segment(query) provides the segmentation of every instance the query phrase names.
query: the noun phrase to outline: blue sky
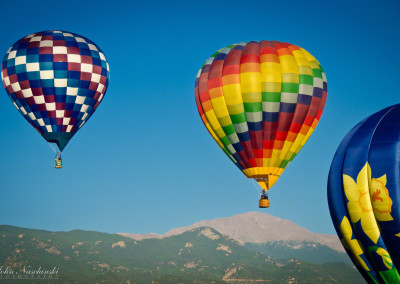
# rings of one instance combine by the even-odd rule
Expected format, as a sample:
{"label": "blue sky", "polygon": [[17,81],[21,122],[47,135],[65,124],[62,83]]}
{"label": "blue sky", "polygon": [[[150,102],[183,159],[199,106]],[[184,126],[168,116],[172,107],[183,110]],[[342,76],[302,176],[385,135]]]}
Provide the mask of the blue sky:
{"label": "blue sky", "polygon": [[[49,29],[70,31],[88,37],[102,48],[110,65],[111,80],[104,100],[91,119],[74,137],[64,151],[62,171],[53,169],[54,155],[50,147],[13,107],[4,89],[0,90],[0,224],[50,230],[86,229],[107,232],[163,233],[175,227],[186,226],[201,220],[230,216],[251,211],[265,212],[294,222],[314,232],[334,234],[326,197],[326,183],[331,160],[342,138],[361,119],[385,107],[399,102],[400,58],[397,49],[400,45],[400,3],[396,1],[293,1],[130,1],[1,1],[3,25],[0,29],[0,53],[4,54],[14,42],[28,34]],[[320,123],[306,145],[270,191],[271,207],[267,210],[258,209],[258,193],[253,183],[244,176],[223,153],[209,135],[198,116],[194,99],[194,83],[197,71],[205,60],[217,50],[231,44],[250,40],[275,40],[289,42],[303,47],[317,58],[326,72],[328,83],[328,99]]]}

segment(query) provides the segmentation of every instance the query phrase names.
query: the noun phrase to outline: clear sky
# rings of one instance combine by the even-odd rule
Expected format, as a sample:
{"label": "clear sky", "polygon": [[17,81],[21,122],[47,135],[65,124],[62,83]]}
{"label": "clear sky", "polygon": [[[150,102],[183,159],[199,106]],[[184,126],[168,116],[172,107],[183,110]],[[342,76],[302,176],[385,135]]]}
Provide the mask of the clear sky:
{"label": "clear sky", "polygon": [[[73,0],[63,1],[1,1],[0,49],[1,57],[15,41],[29,34],[49,29],[70,31],[87,37],[102,47],[110,66],[111,80],[104,100],[90,120],[74,137],[64,151],[62,171],[54,169],[54,154],[49,146],[15,109],[2,87],[0,94],[0,223],[37,229],[58,230],[84,229],[106,232],[163,233],[175,227],[186,226],[201,220],[225,217],[251,211],[266,212],[280,218],[288,219],[314,232],[334,234],[326,197],[326,182],[331,161],[338,145],[348,131],[363,118],[385,107],[399,102],[400,60],[398,49],[400,45],[400,1],[393,1],[189,1],[79,1]],[[258,209],[258,193],[253,183],[245,177],[222,152],[206,131],[197,112],[194,97],[194,83],[197,72],[204,61],[217,50],[233,43],[252,40],[277,40],[299,45],[314,55],[325,69],[328,82],[328,99],[320,123],[308,142],[270,191],[271,207],[266,210]]]}

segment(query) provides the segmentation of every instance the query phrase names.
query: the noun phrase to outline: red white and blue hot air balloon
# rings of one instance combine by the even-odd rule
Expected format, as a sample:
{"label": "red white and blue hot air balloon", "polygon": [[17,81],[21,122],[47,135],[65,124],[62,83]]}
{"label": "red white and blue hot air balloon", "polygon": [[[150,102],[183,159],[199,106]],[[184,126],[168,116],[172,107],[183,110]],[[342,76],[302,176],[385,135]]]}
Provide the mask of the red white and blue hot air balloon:
{"label": "red white and blue hot air balloon", "polygon": [[1,77],[7,93],[14,105],[23,116],[42,136],[46,141],[57,144],[61,153],[75,133],[88,121],[103,99],[108,86],[110,77],[109,66],[101,49],[92,41],[87,38],[77,34],[63,31],[51,31],[35,33],[24,37],[11,46],[3,58],[1,69]]}

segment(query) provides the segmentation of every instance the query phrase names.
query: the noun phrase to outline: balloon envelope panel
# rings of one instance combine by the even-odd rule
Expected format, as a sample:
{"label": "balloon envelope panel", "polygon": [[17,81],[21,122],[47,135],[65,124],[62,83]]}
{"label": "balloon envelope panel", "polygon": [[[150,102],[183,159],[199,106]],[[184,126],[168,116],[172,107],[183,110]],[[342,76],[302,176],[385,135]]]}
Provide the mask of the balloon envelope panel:
{"label": "balloon envelope panel", "polygon": [[207,60],[201,68],[197,76],[195,86],[195,96],[198,110],[204,124],[214,139],[227,155],[246,176],[252,178],[262,178],[267,177],[271,186],[298,153],[317,125],[325,105],[327,93],[327,86],[325,74],[319,62],[309,53],[305,50],[292,44],[274,41],[252,41],[231,45],[218,51]]}
{"label": "balloon envelope panel", "polygon": [[328,199],[331,216],[336,230],[347,252],[361,273],[368,282],[391,283],[400,283],[400,279],[397,269],[400,265],[400,180],[400,105],[395,105],[382,110],[372,115],[361,122],[349,132],[340,145],[333,159],[328,180]]}
{"label": "balloon envelope panel", "polygon": [[47,141],[57,143],[61,151],[72,137],[92,115],[102,100],[107,89],[110,77],[108,64],[102,51],[96,44],[87,38],[73,33],[62,31],[44,31],[29,35],[19,40],[8,50],[3,59],[1,69],[1,75],[4,87],[14,105],[24,117]]}

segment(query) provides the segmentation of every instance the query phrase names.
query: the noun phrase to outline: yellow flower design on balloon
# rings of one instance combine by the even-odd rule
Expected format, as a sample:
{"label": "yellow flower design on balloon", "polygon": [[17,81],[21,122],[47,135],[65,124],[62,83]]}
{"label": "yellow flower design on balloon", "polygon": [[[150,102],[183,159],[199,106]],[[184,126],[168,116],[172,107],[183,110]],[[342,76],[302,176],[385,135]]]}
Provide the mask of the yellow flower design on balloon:
{"label": "yellow flower design on balloon", "polygon": [[353,231],[348,219],[345,215],[340,225],[340,230],[343,236],[344,237],[340,240],[345,248],[351,251],[354,257],[355,263],[359,266],[368,271],[370,271],[370,270],[364,261],[361,257],[362,254],[363,256],[363,250],[360,245],[360,242],[356,239],[352,239]]}
{"label": "yellow flower design on balloon", "polygon": [[352,224],[361,220],[361,226],[368,237],[376,244],[379,238],[380,234],[376,219],[380,221],[388,221],[393,220],[391,214],[392,201],[389,195],[388,189],[386,187],[386,175],[379,178],[371,179],[371,168],[367,162],[357,176],[357,181],[354,181],[350,176],[343,174],[343,182],[345,194],[348,200],[347,206]]}
{"label": "yellow flower design on balloon", "polygon": [[390,215],[393,202],[392,201],[389,195],[389,191],[386,187],[387,180],[385,174],[381,177],[376,179],[375,178],[371,179],[370,183],[370,187],[369,187],[373,210],[376,217],[379,221],[389,221],[393,220],[392,216]]}

